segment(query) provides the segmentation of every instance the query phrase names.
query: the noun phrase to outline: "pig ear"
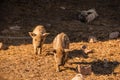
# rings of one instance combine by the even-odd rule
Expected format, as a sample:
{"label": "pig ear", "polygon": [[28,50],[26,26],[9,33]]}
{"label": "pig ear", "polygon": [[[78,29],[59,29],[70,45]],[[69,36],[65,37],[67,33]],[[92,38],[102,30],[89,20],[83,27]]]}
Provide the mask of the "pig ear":
{"label": "pig ear", "polygon": [[36,37],[36,34],[32,32],[29,32],[29,35],[33,38],[35,35]]}
{"label": "pig ear", "polygon": [[72,50],[68,49],[64,49],[64,52],[70,52]]}
{"label": "pig ear", "polygon": [[45,37],[49,35],[51,33],[44,33],[43,36]]}
{"label": "pig ear", "polygon": [[53,51],[51,52],[56,53],[56,50],[54,49],[51,50]]}

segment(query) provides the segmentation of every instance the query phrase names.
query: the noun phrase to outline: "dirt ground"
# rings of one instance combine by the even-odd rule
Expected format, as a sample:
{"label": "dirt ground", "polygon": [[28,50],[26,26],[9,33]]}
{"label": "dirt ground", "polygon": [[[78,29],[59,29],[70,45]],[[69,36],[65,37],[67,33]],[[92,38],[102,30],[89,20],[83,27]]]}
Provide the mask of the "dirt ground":
{"label": "dirt ground", "polygon": [[[43,46],[43,50],[41,55],[35,55],[33,52],[32,40],[31,38],[25,39],[14,39],[0,38],[0,42],[3,42],[4,45],[2,50],[0,50],[0,80],[71,80],[77,73],[76,68],[78,64],[83,65],[91,65],[92,71],[93,72],[89,75],[84,75],[85,80],[120,80],[120,36],[116,39],[109,40],[109,33],[116,31],[120,31],[120,4],[119,6],[120,1],[118,0],[56,0],[33,0],[35,1],[30,0],[29,2],[26,0],[4,0],[0,2],[0,36],[10,36],[19,37],[28,36],[29,38],[28,32],[33,30],[35,26],[40,24],[44,25],[46,29],[50,34],[46,39],[45,43]],[[55,64],[54,58],[52,54],[49,54],[52,48],[52,42],[55,36],[61,32],[65,32],[69,37],[71,42],[70,45],[70,52],[68,55],[68,60],[65,65],[65,66],[61,68],[62,70],[61,72],[57,72],[56,73],[54,64]],[[80,22],[77,18],[78,11],[91,9],[89,8],[95,8],[99,15],[99,16],[96,20],[89,24],[87,24]],[[86,45],[88,49],[93,50],[93,51],[85,55],[82,55],[81,50],[82,45]],[[14,32],[13,31],[9,31],[4,33],[1,31],[8,30],[10,26],[11,27],[16,25],[21,27],[22,28],[18,31]],[[93,43],[89,43],[88,41],[88,37],[92,35],[97,37],[98,41],[99,42]],[[108,62],[108,67],[106,68],[102,65],[104,65],[104,60],[105,58]]]}

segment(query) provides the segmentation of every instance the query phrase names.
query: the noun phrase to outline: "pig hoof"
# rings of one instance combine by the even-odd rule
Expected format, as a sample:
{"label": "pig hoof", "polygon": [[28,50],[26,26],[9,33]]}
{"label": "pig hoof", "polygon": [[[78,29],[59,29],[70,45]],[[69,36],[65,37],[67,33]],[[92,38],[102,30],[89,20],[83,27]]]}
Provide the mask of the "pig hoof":
{"label": "pig hoof", "polygon": [[56,70],[56,72],[62,72],[60,70]]}

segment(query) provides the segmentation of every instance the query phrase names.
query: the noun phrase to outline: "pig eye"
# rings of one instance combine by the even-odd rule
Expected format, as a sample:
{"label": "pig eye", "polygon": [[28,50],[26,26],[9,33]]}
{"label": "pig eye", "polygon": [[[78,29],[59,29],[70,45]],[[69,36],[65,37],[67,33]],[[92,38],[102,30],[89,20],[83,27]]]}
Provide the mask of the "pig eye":
{"label": "pig eye", "polygon": [[53,50],[54,53],[56,53],[56,50]]}
{"label": "pig eye", "polygon": [[34,40],[37,41],[37,39]]}

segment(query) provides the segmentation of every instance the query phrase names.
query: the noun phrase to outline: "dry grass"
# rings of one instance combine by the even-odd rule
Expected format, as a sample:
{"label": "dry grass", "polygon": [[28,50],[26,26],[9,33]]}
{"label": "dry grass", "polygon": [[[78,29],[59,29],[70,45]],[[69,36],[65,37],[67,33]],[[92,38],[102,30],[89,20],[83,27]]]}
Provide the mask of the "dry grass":
{"label": "dry grass", "polygon": [[[9,46],[9,49],[7,50],[1,50],[0,53],[0,73],[5,75],[2,76],[6,78],[9,80],[66,80],[70,79],[75,76],[76,72],[76,68],[78,63],[82,65],[91,65],[92,67],[92,74],[90,75],[85,76],[85,80],[119,80],[120,74],[120,67],[119,63],[120,59],[119,57],[120,53],[120,40],[111,40],[109,41],[94,43],[81,42],[71,43],[70,45],[70,49],[72,50],[69,55],[69,58],[65,66],[65,68],[62,68],[62,72],[55,72],[55,65],[54,67],[55,62],[53,56],[54,55],[49,55],[45,56],[46,53],[50,50],[51,46],[50,44],[45,44],[43,50],[43,54],[41,55],[37,55],[33,54],[33,48],[31,44],[16,46]],[[84,58],[81,54],[80,49],[82,45],[87,45],[89,49],[93,49],[95,51],[93,52],[88,54],[88,58]],[[108,68],[104,68],[103,65],[104,64],[103,59],[107,59],[109,67]]]}
{"label": "dry grass", "polygon": [[[13,33],[9,31],[7,34],[0,34],[3,36],[28,36],[28,32],[32,30],[36,25],[41,24],[47,25],[49,24],[52,26],[45,26],[48,33],[49,31],[50,33],[51,34],[47,37],[45,45],[43,46],[43,50],[42,55],[35,55],[33,52],[33,47],[31,43],[31,39],[24,39],[19,40],[13,39],[0,39],[1,42],[3,42],[3,50],[0,50],[0,80],[55,80],[70,80],[77,74],[76,70],[77,64],[84,65],[91,65],[92,67],[92,74],[88,75],[85,75],[85,80],[120,80],[120,46],[120,41],[119,36],[117,39],[109,40],[108,38],[109,33],[113,32],[114,31],[120,31],[119,15],[120,16],[119,10],[117,13],[115,12],[120,9],[120,7],[117,3],[117,0],[116,2],[112,1],[113,0],[103,2],[99,0],[96,1],[92,0],[94,1],[85,0],[85,2],[82,0],[78,1],[70,0],[66,0],[66,2],[59,2],[61,1],[56,2],[53,0],[53,3],[41,3],[37,0],[33,1],[34,3],[30,2],[28,3],[24,2],[24,1],[19,3],[19,1],[14,0],[14,1],[10,0],[9,2],[3,2],[0,8],[4,14],[0,17],[4,19],[5,19],[4,26],[2,21],[0,25],[0,30],[10,27],[12,25],[16,25],[21,26],[22,29],[16,33]],[[55,65],[54,67],[55,62],[52,54],[49,54],[49,51],[51,51],[52,47],[51,43],[56,35],[61,32],[65,32],[69,37],[71,42],[70,45],[70,49],[71,51],[68,56],[68,60],[66,63],[61,72],[55,72]],[[95,7],[100,17],[90,24],[86,24],[79,22],[81,21],[76,20],[76,15],[78,10],[79,10],[87,9]],[[82,45],[86,45],[88,49],[93,50],[92,52],[85,55],[82,54],[81,49]],[[88,40],[87,42],[89,36],[95,36],[98,40],[98,42],[94,43],[88,43]],[[108,68],[104,67],[104,59],[107,59],[108,63]],[[59,7],[64,7],[67,9],[63,10]],[[35,6],[30,6],[33,5]],[[8,27],[3,27],[6,26]],[[45,55],[48,54],[50,55]]]}

